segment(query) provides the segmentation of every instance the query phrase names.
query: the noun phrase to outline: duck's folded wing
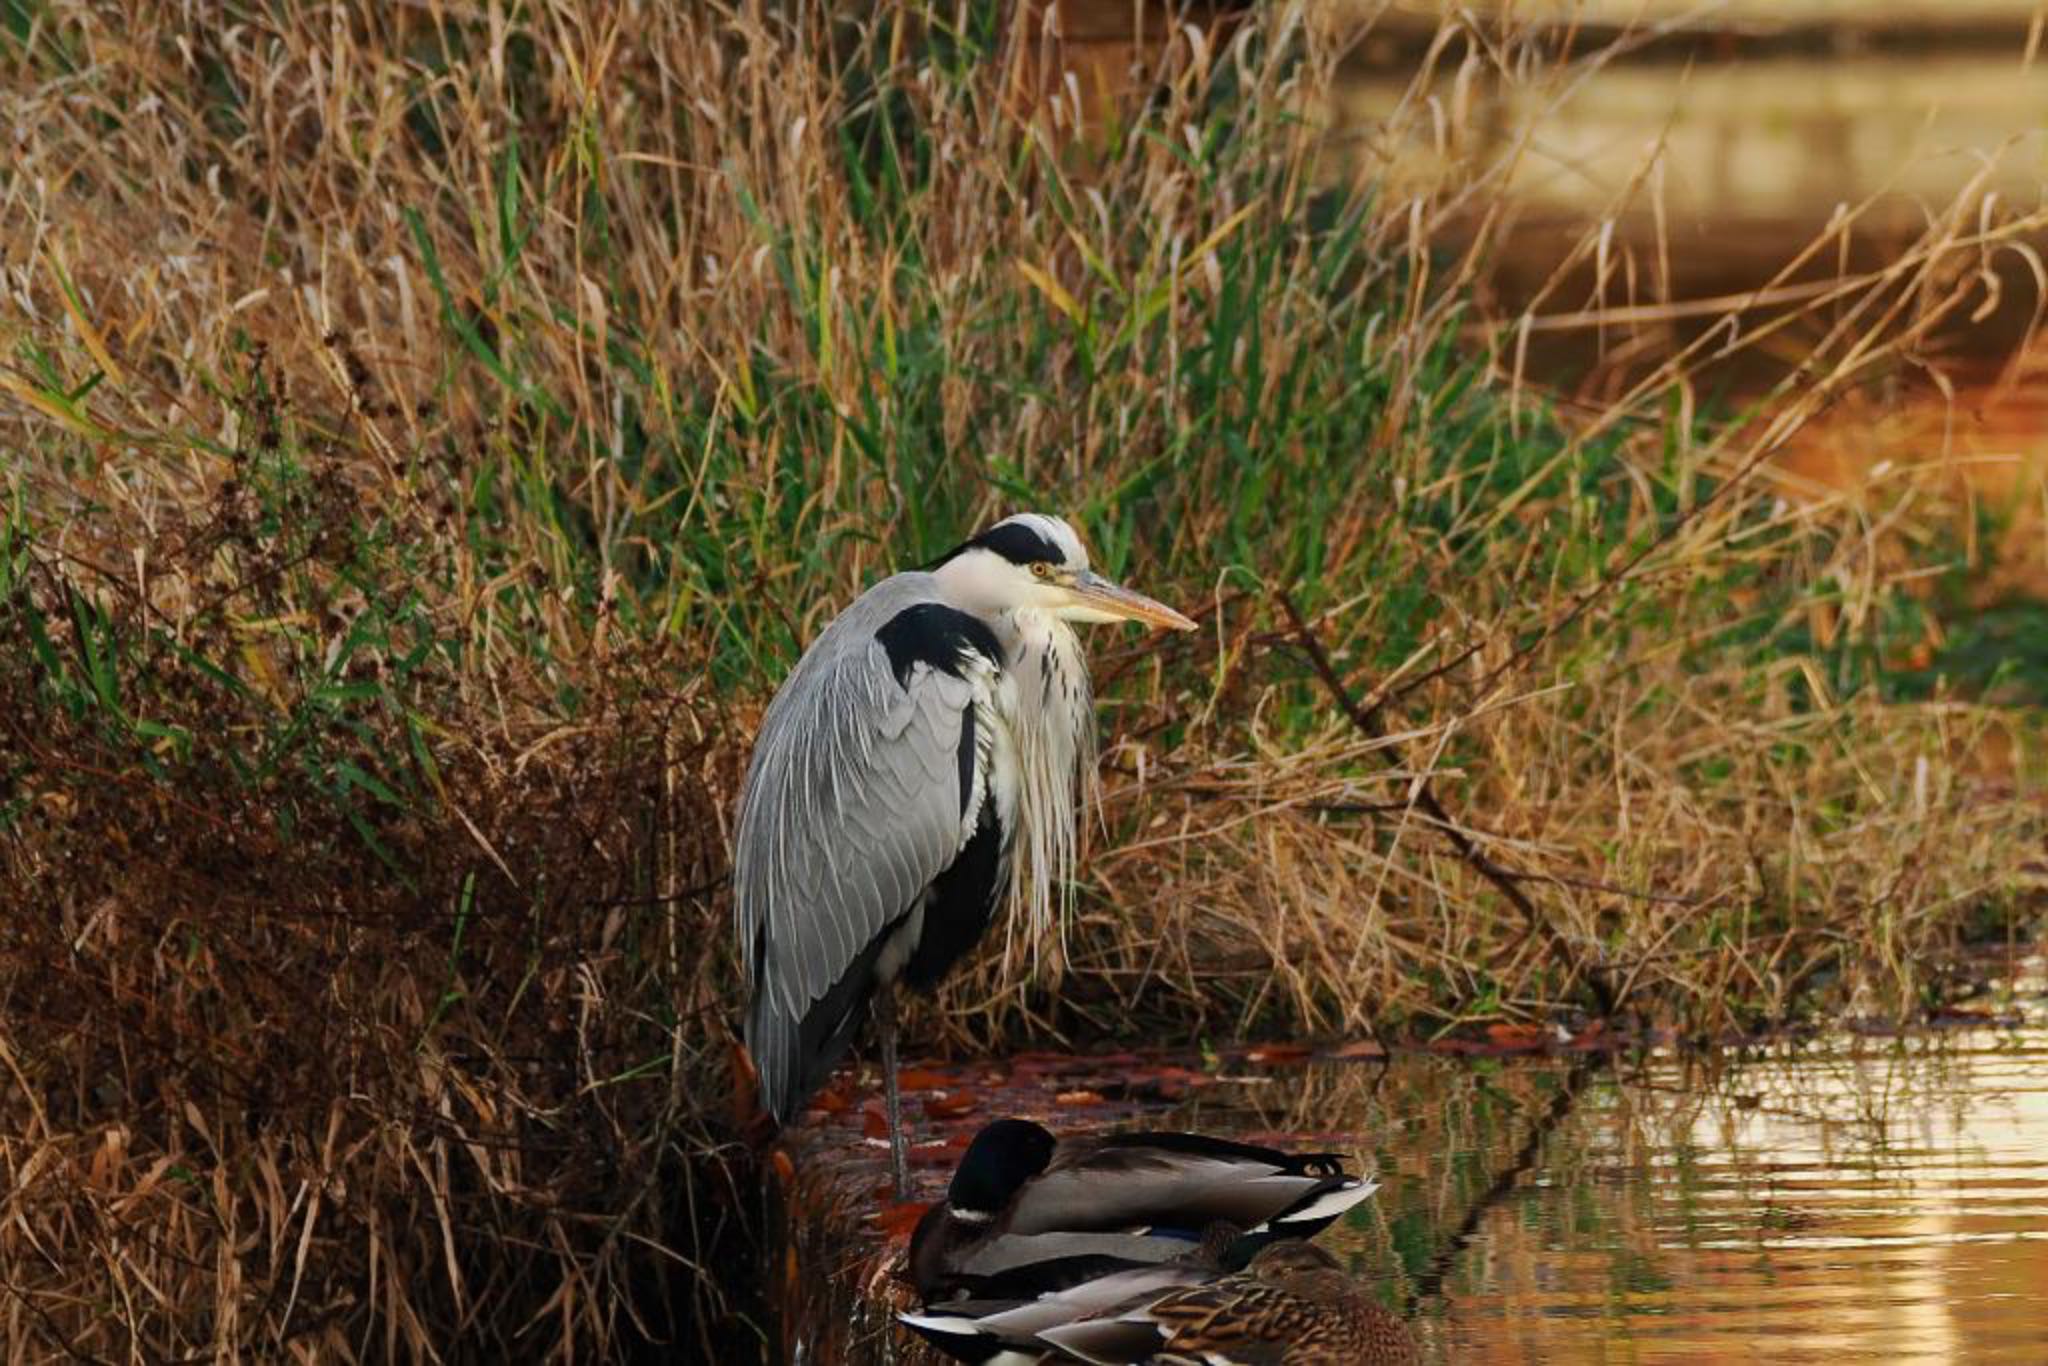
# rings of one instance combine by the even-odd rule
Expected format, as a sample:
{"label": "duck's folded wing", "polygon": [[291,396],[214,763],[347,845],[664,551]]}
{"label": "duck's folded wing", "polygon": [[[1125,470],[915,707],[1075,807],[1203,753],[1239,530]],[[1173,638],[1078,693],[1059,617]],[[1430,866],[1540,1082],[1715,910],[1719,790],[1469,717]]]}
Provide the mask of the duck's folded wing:
{"label": "duck's folded wing", "polygon": [[1139,1268],[1101,1277],[1022,1303],[1010,1301],[959,1301],[929,1308],[925,1313],[899,1315],[901,1321],[935,1343],[949,1348],[975,1342],[986,1348],[1030,1349],[1038,1347],[1047,1331],[1104,1315],[1116,1315],[1177,1291],[1200,1286],[1216,1279],[1216,1273],[1193,1267],[1171,1265]]}
{"label": "duck's folded wing", "polygon": [[1327,1221],[1372,1194],[1372,1183],[1341,1175],[1320,1175],[1302,1171],[1284,1154],[1231,1144],[1181,1141],[1173,1145],[1107,1142],[1060,1157],[1020,1192],[1006,1218],[1009,1232],[1023,1234],[1054,1231],[1171,1229],[1191,1239],[1216,1220],[1250,1231],[1293,1218]]}

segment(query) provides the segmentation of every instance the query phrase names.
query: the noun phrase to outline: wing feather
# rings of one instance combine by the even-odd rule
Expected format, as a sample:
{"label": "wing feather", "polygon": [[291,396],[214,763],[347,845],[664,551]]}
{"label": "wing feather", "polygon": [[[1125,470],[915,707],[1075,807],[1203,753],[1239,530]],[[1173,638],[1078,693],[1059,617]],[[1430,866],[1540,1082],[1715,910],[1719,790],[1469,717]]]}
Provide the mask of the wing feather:
{"label": "wing feather", "polygon": [[916,907],[929,885],[958,857],[971,831],[961,821],[959,769],[965,714],[975,705],[975,683],[923,661],[900,670],[876,635],[880,624],[919,600],[907,574],[879,585],[826,629],[782,686],[764,718],[741,801],[735,856],[736,921],[753,1003],[745,1032],[771,1110],[786,1120],[836,1059],[805,1056],[804,1033],[829,1037],[834,1049],[845,1047],[835,1022],[806,1021],[808,1014],[831,994],[835,1008],[856,1009],[867,989],[838,990],[850,971],[872,972],[875,948],[888,930]]}

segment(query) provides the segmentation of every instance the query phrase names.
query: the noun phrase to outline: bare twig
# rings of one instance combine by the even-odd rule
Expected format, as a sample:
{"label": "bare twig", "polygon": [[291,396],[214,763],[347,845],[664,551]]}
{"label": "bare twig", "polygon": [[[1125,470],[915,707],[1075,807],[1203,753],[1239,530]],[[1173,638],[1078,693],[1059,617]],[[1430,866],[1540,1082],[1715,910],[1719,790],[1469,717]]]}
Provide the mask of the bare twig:
{"label": "bare twig", "polygon": [[[1570,975],[1583,976],[1601,1015],[1612,1015],[1618,1003],[1598,970],[1582,964],[1563,935],[1543,915],[1519,884],[1522,876],[1496,862],[1479,849],[1438,800],[1427,778],[1418,776],[1413,782],[1414,803],[1471,868],[1492,884],[1519,913],[1527,930],[1542,932]],[[1386,741],[1377,706],[1368,708],[1355,702],[1324,647],[1286,590],[1275,594],[1293,627],[1295,640],[1330,695],[1358,730],[1377,743]],[[1398,746],[1385,743],[1393,763],[1402,763]]]}

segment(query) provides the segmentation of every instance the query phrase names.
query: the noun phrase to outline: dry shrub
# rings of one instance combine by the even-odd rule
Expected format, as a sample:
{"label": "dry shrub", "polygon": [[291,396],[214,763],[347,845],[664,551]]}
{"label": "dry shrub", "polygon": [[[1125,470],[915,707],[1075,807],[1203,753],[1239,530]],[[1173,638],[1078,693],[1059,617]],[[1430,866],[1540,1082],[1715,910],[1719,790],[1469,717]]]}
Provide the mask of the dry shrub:
{"label": "dry shrub", "polygon": [[[165,1360],[222,1350],[313,1357],[439,1357],[466,1340],[523,1351],[703,1334],[690,1296],[644,1293],[711,1254],[748,1209],[709,1167],[706,1099],[683,1091],[722,1063],[707,948],[722,942],[722,918],[699,892],[724,864],[715,812],[731,793],[731,769],[674,685],[677,660],[655,651],[608,663],[606,705],[583,716],[574,735],[509,709],[487,723],[460,698],[417,689],[407,707],[431,734],[444,821],[376,815],[376,858],[346,805],[301,772],[250,785],[200,756],[147,776],[88,719],[9,717],[6,748],[29,765],[31,803],[5,864],[11,914],[4,947],[6,1112],[8,1337],[18,1345]],[[226,715],[219,693],[184,708],[145,658],[125,682],[151,699],[150,720],[171,730],[263,729],[267,699]],[[38,681],[10,668],[9,695],[26,696]],[[691,1198],[705,1205],[701,1229],[684,1213]]]}
{"label": "dry shrub", "polygon": [[[9,464],[0,552],[0,1009],[0,1319],[18,1357],[592,1357],[655,1341],[731,1359],[772,1339],[744,1309],[755,1190],[724,1119],[734,984],[722,896],[728,815],[756,709],[795,651],[862,584],[1020,501],[1073,512],[1108,566],[1199,609],[1210,629],[1170,650],[1097,641],[1106,699],[1103,821],[1074,911],[1057,938],[1008,937],[917,1021],[929,1044],[992,1048],[1053,1034],[1347,1029],[1563,1010],[1594,982],[1625,1007],[1703,1032],[1785,1015],[1829,981],[1887,1012],[1939,990],[1942,956],[1969,936],[2013,931],[2039,816],[1961,756],[2014,716],[1966,699],[1888,699],[1874,677],[1903,575],[1839,499],[1775,504],[1760,463],[1826,401],[1954,311],[1969,259],[2028,223],[1944,217],[1893,276],[1844,284],[1797,392],[1747,426],[1695,421],[1684,355],[1587,420],[1560,421],[1501,349],[1470,348],[1461,290],[1487,238],[1446,260],[1438,231],[1482,202],[1497,165],[1405,197],[1322,185],[1314,117],[1335,53],[1294,6],[1271,6],[1227,39],[1178,30],[1117,118],[1044,73],[1060,54],[1029,9],[945,4],[552,4],[510,10],[295,4],[207,13],[69,2],[9,9],[0,102],[22,138],[0,180]],[[1470,43],[1450,28],[1388,137],[1432,127],[1427,85],[1450,71],[1569,82],[1579,67],[1530,42]],[[1360,733],[1313,670],[1272,590],[1290,589],[1379,734]],[[1417,804],[1423,781],[1535,912],[1533,924]],[[1804,623],[1847,602],[1850,628],[1816,641]]]}

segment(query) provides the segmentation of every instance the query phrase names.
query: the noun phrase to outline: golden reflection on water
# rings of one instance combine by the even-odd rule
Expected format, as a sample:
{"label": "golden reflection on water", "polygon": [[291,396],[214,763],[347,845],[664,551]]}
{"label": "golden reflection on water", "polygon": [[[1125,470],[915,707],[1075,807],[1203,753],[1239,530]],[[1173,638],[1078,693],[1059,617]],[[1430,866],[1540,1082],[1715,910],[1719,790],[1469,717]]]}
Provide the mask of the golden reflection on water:
{"label": "golden reflection on water", "polygon": [[1841,1037],[1700,1068],[1669,1058],[1574,1068],[1570,1063],[1403,1057],[1390,1066],[1332,1062],[1213,1088],[1176,1118],[1196,1128],[1272,1130],[1305,1144],[1322,1134],[1376,1163],[1384,1188],[1351,1222],[1325,1236],[1398,1307],[1409,1307],[1437,1359],[1464,1361],[2048,1361],[2048,1028],[2038,1025],[1905,1038]]}

